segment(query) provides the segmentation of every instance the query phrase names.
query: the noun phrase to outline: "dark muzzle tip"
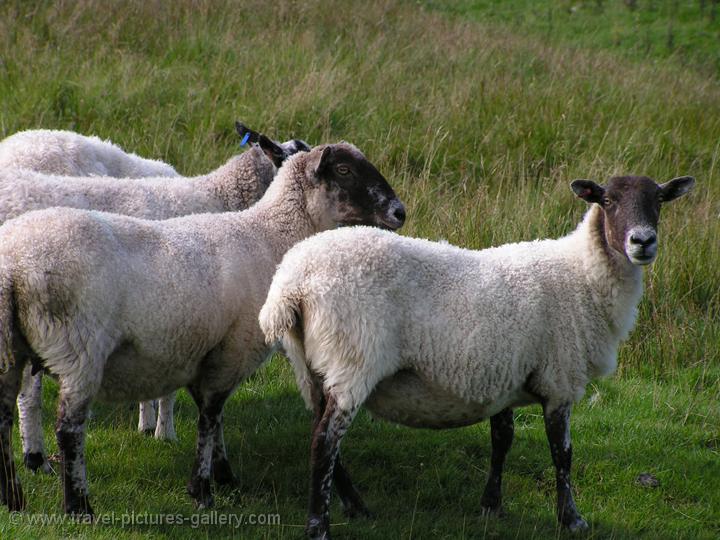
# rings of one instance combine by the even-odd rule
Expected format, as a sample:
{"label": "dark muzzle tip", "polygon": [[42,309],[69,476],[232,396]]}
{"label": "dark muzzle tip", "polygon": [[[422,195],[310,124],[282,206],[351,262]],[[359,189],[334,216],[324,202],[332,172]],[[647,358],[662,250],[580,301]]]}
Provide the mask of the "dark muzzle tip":
{"label": "dark muzzle tip", "polygon": [[658,238],[653,234],[643,238],[643,237],[634,236],[634,235],[630,237],[630,242],[643,247],[647,247],[654,244]]}

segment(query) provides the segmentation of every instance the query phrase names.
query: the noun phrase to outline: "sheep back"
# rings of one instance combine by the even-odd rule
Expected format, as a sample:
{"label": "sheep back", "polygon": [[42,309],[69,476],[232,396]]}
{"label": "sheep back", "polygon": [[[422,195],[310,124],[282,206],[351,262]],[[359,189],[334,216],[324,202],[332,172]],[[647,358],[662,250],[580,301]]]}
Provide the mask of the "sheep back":
{"label": "sheep back", "polygon": [[0,168],[18,168],[39,171],[49,174],[71,176],[87,176],[132,177],[132,178],[166,176],[170,177],[179,175],[173,167],[161,161],[144,158],[125,151],[110,141],[104,141],[95,136],[85,136],[71,131],[53,130],[27,130],[11,135],[0,142]]}

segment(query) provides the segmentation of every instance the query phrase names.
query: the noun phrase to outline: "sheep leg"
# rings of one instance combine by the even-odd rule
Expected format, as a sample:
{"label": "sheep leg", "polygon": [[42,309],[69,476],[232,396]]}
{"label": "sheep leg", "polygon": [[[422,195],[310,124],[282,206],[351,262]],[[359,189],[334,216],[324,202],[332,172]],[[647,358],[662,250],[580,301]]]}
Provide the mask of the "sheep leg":
{"label": "sheep leg", "polygon": [[56,429],[56,436],[61,458],[63,491],[64,495],[64,509],[67,514],[82,516],[93,516],[93,511],[89,502],[89,493],[87,483],[87,474],[84,453],[86,423],[89,413],[90,399],[67,388],[61,382],[60,401]]}
{"label": "sheep leg", "polygon": [[330,538],[329,525],[329,510],[332,482],[334,474],[334,468],[338,455],[341,440],[349,427],[358,409],[344,410],[339,407],[333,395],[326,396],[326,406],[322,417],[316,426],[313,435],[311,447],[311,486],[309,510],[306,532],[311,538],[327,540]]}
{"label": "sheep leg", "polygon": [[42,381],[43,371],[32,375],[32,366],[29,362],[23,371],[21,388],[17,400],[17,406],[19,414],[19,428],[21,436],[23,451],[23,460],[25,467],[34,472],[41,471],[49,474],[52,470],[46,457],[42,424]]}
{"label": "sheep leg", "polygon": [[149,400],[147,401],[140,402],[139,407],[139,414],[138,431],[150,435],[156,430],[156,418],[157,400]]}
{"label": "sheep leg", "polygon": [[583,530],[588,528],[588,524],[581,516],[577,509],[572,493],[570,474],[572,455],[572,448],[570,434],[570,415],[571,407],[568,403],[550,411],[546,405],[544,408],[544,416],[546,433],[550,448],[552,459],[556,469],[557,501],[557,513],[559,522],[571,531]]}
{"label": "sheep leg", "polygon": [[333,480],[335,483],[338,495],[340,497],[343,508],[343,512],[348,518],[352,518],[360,516],[369,518],[373,515],[368,509],[354,485],[347,471],[342,464],[339,451],[338,453],[333,471]]}
{"label": "sheep leg", "polygon": [[[362,500],[341,460],[340,452],[338,451],[333,472],[333,479],[343,507],[343,511],[346,516],[350,518],[360,516],[371,517],[371,514]],[[313,432],[317,429],[317,425],[322,419],[326,406],[326,399],[320,382],[315,378],[311,387],[311,397],[313,404]]]}
{"label": "sheep leg", "polygon": [[23,366],[16,364],[5,373],[0,375],[0,502],[8,507],[8,511],[19,511],[25,508],[25,500],[15,466],[13,457],[11,439],[15,402],[20,386]]}
{"label": "sheep leg", "polygon": [[224,440],[224,427],[223,414],[221,413],[218,424],[218,427],[215,433],[215,438],[213,448],[212,468],[213,474],[213,479],[217,485],[232,485],[236,483],[236,479],[232,471],[227,455]]}
{"label": "sheep leg", "polygon": [[174,392],[157,400],[158,405],[157,424],[155,430],[155,438],[165,440],[169,440],[173,441],[177,440],[177,435],[175,430],[173,412],[176,395]]}
{"label": "sheep leg", "polygon": [[198,431],[195,460],[187,489],[189,494],[195,501],[198,508],[209,508],[214,504],[211,483],[214,449],[218,429],[222,424],[222,412],[224,403],[231,392],[204,394],[199,387],[192,385],[187,387],[199,410]]}
{"label": "sheep leg", "polygon": [[506,456],[512,444],[514,433],[514,428],[513,411],[510,409],[505,409],[490,418],[492,449],[490,471],[481,501],[481,505],[487,512],[500,513],[502,497],[501,493],[502,473]]}

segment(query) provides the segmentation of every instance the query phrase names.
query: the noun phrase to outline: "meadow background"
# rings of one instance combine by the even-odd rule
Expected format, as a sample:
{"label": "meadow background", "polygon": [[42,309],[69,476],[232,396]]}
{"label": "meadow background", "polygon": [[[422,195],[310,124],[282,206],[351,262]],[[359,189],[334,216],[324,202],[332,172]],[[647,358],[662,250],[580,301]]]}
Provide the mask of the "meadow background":
{"label": "meadow background", "polygon": [[[574,482],[578,506],[592,526],[588,538],[716,538],[720,536],[720,223],[720,8],[716,0],[607,0],[579,1],[481,0],[284,2],[179,0],[131,2],[91,0],[45,2],[0,0],[0,137],[28,128],[63,128],[109,138],[133,152],[165,160],[187,175],[211,170],[239,151],[234,119],[281,139],[300,137],[314,144],[345,139],[358,145],[390,181],[408,207],[408,221],[401,234],[447,240],[471,248],[564,234],[572,230],[586,209],[567,186],[575,177],[603,181],[613,174],[645,174],[662,181],[687,173],[698,178],[695,192],[662,210],[659,260],[646,271],[646,290],[635,331],[621,349],[617,376],[593,384],[573,415]],[[563,538],[554,518],[554,474],[538,406],[517,412],[515,442],[506,465],[503,518],[482,517],[479,503],[489,462],[489,424],[439,432],[398,427],[360,414],[343,444],[345,462],[377,519],[347,522],[335,501],[331,517],[335,538]],[[226,441],[240,485],[216,494],[216,510],[222,513],[279,513],[282,525],[237,528],[66,524],[42,526],[12,523],[5,509],[0,509],[0,538],[302,538],[307,499],[310,416],[304,409],[287,366],[278,356],[237,391],[226,408]],[[90,484],[95,512],[194,513],[185,489],[194,450],[196,411],[183,391],[176,409],[179,443],[163,443],[137,433],[135,405],[95,405],[87,442]],[[31,513],[59,514],[62,502],[59,478],[20,471]],[[56,386],[47,383],[44,425],[51,453],[56,450],[53,429]],[[647,471],[659,479],[659,488],[642,488],[634,480]],[[16,431],[16,460],[22,457]]]}

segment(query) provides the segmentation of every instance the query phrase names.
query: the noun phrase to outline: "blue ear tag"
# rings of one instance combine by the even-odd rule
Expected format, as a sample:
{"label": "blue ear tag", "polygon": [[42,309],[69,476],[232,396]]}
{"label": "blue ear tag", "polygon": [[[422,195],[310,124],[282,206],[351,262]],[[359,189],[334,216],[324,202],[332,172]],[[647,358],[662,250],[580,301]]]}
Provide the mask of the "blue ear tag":
{"label": "blue ear tag", "polygon": [[240,143],[240,146],[245,146],[248,141],[250,137],[250,132],[246,132],[246,133]]}

